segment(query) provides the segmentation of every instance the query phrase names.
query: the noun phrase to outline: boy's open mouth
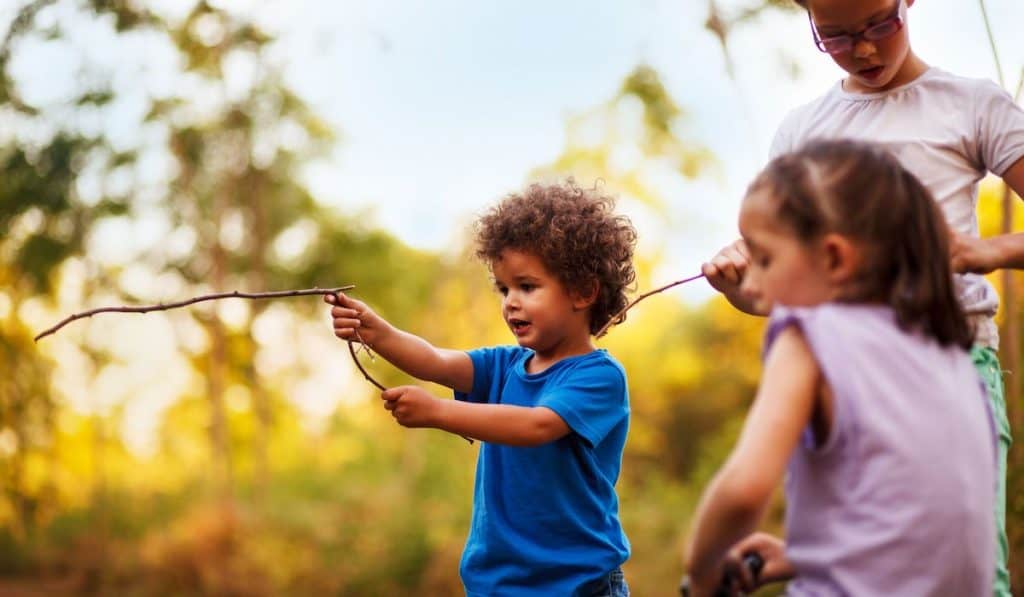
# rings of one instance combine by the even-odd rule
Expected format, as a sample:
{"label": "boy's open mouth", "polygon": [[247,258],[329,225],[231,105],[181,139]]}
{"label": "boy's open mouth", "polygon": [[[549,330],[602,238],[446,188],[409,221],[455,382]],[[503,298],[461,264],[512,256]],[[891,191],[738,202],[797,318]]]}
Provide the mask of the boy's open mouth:
{"label": "boy's open mouth", "polygon": [[525,332],[530,326],[530,322],[524,320],[512,318],[508,320],[510,326],[514,333],[521,334]]}

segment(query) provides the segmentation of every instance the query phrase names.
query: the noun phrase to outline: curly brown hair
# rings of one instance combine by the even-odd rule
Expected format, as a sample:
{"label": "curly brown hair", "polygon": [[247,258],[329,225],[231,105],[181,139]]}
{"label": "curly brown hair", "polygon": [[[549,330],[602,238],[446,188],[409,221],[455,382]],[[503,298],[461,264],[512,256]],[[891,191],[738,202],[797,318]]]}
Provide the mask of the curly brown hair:
{"label": "curly brown hair", "polygon": [[570,179],[563,184],[533,184],[522,193],[511,193],[476,222],[476,256],[492,266],[506,248],[537,255],[551,273],[570,291],[587,295],[596,281],[599,294],[590,309],[590,334],[596,333],[627,304],[626,293],[634,282],[636,275],[632,261],[637,235],[631,222],[626,216],[614,214],[614,199],[593,189],[582,189]]}

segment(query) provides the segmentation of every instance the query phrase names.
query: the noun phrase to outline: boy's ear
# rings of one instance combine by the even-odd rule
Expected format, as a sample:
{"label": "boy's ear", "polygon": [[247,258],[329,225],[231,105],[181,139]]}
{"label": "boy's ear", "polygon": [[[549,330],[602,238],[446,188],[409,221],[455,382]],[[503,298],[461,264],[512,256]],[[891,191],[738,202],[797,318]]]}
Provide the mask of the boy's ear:
{"label": "boy's ear", "polygon": [[575,291],[571,295],[574,309],[578,311],[586,309],[593,305],[597,298],[600,287],[598,280],[593,280],[585,292]]}
{"label": "boy's ear", "polygon": [[848,281],[856,275],[860,269],[862,260],[861,253],[855,243],[848,238],[839,234],[831,233],[824,236],[821,241],[825,262],[826,272],[832,282],[843,283]]}

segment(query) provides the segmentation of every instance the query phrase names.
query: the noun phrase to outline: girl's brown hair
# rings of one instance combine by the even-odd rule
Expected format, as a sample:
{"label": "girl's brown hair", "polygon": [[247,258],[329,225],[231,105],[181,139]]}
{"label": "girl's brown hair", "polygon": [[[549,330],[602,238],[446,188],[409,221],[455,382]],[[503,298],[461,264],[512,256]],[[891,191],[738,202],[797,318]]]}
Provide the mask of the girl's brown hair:
{"label": "girl's brown hair", "polygon": [[859,273],[840,299],[848,302],[881,301],[891,306],[901,327],[905,329],[918,328],[944,345],[955,344],[969,349],[973,334],[962,307],[956,297],[950,261],[949,230],[942,213],[927,189],[889,153],[879,146],[848,140],[819,140],[810,142],[798,151],[775,158],[751,184],[748,194],[765,189],[775,203],[778,218],[792,229],[802,242],[813,242],[828,233],[836,233],[855,241],[862,250],[863,261]]}
{"label": "girl's brown hair", "polygon": [[590,310],[590,333],[595,333],[627,304],[626,294],[636,277],[632,260],[636,239],[636,232],[627,216],[614,214],[614,200],[594,189],[582,189],[570,180],[564,184],[532,185],[523,193],[511,194],[481,217],[476,224],[476,256],[492,265],[507,248],[537,255],[550,272],[570,290],[586,295],[597,285],[598,294]]}

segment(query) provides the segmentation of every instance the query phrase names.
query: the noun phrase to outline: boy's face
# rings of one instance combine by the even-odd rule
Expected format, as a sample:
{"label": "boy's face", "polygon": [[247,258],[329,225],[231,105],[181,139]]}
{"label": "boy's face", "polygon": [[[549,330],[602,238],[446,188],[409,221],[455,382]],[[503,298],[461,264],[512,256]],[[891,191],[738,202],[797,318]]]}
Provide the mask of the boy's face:
{"label": "boy's face", "polygon": [[850,75],[847,81],[847,89],[856,92],[883,91],[909,82],[914,77],[908,73],[910,50],[909,38],[906,25],[906,10],[915,0],[808,0],[807,5],[813,34],[826,42],[848,35],[852,41],[847,50],[829,53],[834,62]]}
{"label": "boy's face", "polygon": [[592,302],[583,299],[568,291],[564,284],[548,270],[540,258],[531,253],[506,248],[491,265],[496,287],[503,297],[502,306],[503,317],[521,346],[533,349],[542,360],[556,360],[591,350],[589,327],[589,307]]}

